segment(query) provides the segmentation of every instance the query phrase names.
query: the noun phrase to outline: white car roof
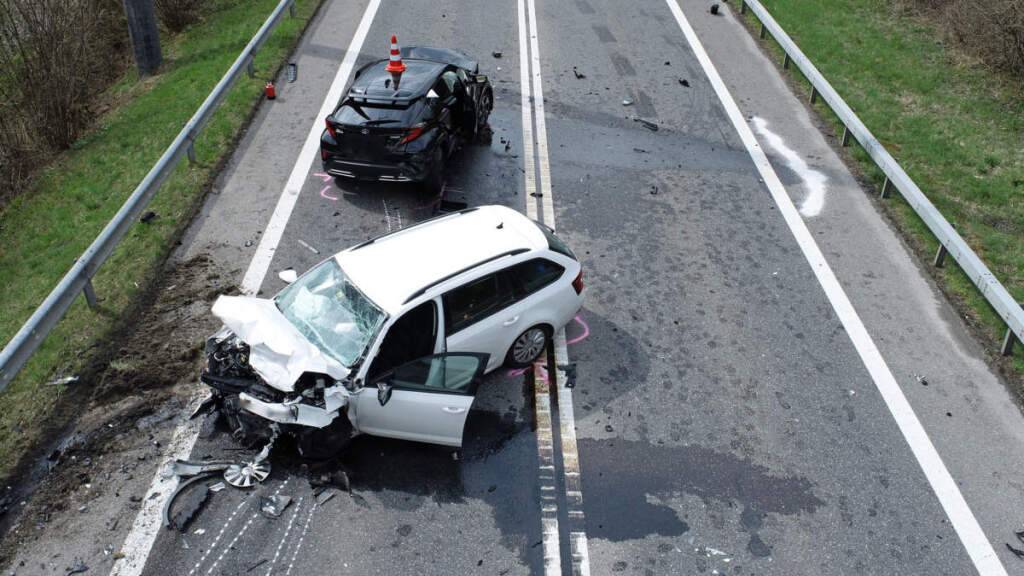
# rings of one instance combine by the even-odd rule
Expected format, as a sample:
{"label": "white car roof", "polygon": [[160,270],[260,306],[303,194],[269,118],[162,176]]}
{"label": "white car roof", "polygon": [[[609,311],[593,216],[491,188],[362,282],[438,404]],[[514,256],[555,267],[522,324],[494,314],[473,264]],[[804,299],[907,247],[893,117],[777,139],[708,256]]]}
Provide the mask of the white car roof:
{"label": "white car roof", "polygon": [[540,229],[521,213],[503,206],[482,206],[432,220],[351,248],[336,255],[336,260],[353,283],[368,297],[390,315],[398,314],[407,300],[427,286],[488,260],[512,251],[547,249],[547,241]]}

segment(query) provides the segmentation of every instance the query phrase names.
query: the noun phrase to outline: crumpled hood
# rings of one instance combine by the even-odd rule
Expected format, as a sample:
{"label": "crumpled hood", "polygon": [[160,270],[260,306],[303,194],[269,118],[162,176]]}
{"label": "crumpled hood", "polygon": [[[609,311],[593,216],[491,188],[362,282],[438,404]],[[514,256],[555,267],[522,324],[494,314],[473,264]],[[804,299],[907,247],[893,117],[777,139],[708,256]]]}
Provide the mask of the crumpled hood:
{"label": "crumpled hood", "polygon": [[250,347],[249,358],[250,365],[270,386],[285,392],[293,392],[296,381],[305,372],[324,373],[339,381],[350,373],[341,363],[325,355],[302,335],[277,308],[272,300],[250,297],[221,295],[214,304],[211,310],[225,325]]}

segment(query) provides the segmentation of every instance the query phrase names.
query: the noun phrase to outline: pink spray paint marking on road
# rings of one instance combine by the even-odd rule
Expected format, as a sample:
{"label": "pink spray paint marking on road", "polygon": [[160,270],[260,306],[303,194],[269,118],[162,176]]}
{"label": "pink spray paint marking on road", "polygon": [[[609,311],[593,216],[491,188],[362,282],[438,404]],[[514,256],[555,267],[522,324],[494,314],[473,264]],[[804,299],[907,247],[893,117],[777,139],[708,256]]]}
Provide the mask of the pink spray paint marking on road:
{"label": "pink spray paint marking on road", "polygon": [[337,197],[327,194],[327,192],[330,188],[330,186],[325,186],[320,192],[321,197],[334,201],[336,201],[339,199]]}

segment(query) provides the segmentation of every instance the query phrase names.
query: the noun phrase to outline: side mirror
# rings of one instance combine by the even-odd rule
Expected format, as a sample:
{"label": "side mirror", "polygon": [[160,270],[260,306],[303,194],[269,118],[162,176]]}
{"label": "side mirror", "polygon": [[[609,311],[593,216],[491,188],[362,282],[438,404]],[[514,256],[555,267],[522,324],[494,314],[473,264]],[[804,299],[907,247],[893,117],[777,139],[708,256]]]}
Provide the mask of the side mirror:
{"label": "side mirror", "polygon": [[487,82],[488,80],[488,76],[486,75],[479,74],[474,77],[476,83],[482,84]]}
{"label": "side mirror", "polygon": [[377,384],[378,391],[377,395],[380,405],[383,406],[387,404],[391,397],[392,393],[392,385],[388,382],[382,381]]}

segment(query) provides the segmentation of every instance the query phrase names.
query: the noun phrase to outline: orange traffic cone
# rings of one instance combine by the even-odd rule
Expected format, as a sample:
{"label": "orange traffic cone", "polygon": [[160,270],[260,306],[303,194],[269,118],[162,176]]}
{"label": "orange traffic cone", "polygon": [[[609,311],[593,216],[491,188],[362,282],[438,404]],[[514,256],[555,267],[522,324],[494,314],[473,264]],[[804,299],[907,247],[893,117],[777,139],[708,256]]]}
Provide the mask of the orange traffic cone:
{"label": "orange traffic cone", "polygon": [[390,43],[390,55],[389,62],[385,69],[388,72],[394,74],[399,74],[405,71],[406,67],[402,61],[396,35],[392,35]]}

